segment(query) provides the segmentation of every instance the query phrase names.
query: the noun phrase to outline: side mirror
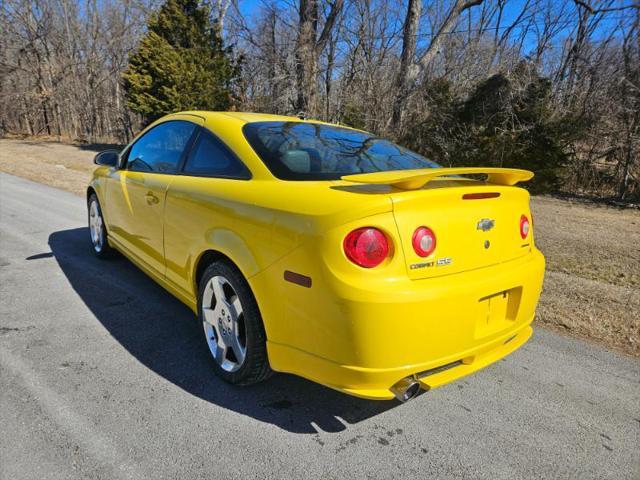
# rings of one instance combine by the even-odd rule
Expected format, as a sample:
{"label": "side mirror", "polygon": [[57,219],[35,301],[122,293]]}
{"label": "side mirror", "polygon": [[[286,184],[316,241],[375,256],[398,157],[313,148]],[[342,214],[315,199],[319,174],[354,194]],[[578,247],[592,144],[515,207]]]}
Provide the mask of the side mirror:
{"label": "side mirror", "polygon": [[94,163],[98,165],[113,167],[117,167],[119,158],[119,152],[115,150],[106,150],[97,154],[94,158]]}

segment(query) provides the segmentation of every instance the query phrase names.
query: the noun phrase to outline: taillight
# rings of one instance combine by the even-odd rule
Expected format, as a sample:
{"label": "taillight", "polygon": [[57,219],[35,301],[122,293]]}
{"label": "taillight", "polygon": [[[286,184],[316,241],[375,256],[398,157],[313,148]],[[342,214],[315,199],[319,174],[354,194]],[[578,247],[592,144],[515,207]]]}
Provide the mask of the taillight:
{"label": "taillight", "polygon": [[371,227],[363,227],[355,230],[349,233],[344,239],[343,246],[346,256],[354,263],[365,268],[372,268],[382,263],[389,253],[389,246],[386,236],[378,229]]}
{"label": "taillight", "polygon": [[417,228],[413,235],[412,240],[414,250],[418,255],[422,257],[426,257],[430,255],[435,250],[436,244],[436,238],[434,233],[431,229],[427,227],[422,226]]}
{"label": "taillight", "polygon": [[530,231],[530,223],[528,218],[524,215],[522,215],[520,219],[520,234],[523,240],[524,239],[528,236],[528,235]]}

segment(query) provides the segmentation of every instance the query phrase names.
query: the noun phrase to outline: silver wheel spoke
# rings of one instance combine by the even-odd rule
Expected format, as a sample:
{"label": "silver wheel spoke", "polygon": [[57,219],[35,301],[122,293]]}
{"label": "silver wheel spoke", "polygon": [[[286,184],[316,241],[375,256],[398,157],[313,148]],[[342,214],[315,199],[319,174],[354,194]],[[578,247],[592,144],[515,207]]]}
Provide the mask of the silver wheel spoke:
{"label": "silver wheel spoke", "polygon": [[214,296],[216,300],[216,306],[222,305],[228,307],[228,303],[224,292],[223,283],[222,277],[214,277],[211,284],[213,291]]}
{"label": "silver wheel spoke", "polygon": [[238,297],[236,296],[230,305],[233,310],[233,313],[235,317],[233,321],[237,322],[237,320],[242,313],[243,312],[242,307],[242,306]]}
{"label": "silver wheel spoke", "polygon": [[205,323],[215,328],[217,317],[217,316],[214,309],[203,307],[203,315]]}
{"label": "silver wheel spoke", "polygon": [[227,349],[226,344],[225,346],[223,342],[221,345],[219,341],[218,347],[216,350],[215,354],[215,359],[218,364],[222,366],[224,366],[226,359],[226,353]]}
{"label": "silver wheel spoke", "polygon": [[215,332],[216,340],[215,338],[216,345],[218,349],[223,349],[226,353],[226,344],[223,336],[221,330],[217,324],[212,326]]}

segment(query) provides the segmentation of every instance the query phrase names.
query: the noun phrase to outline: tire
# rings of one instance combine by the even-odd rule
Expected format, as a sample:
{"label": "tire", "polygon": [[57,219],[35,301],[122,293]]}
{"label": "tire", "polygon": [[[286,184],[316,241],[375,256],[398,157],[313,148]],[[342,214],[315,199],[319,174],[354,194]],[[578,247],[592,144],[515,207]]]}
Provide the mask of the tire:
{"label": "tire", "polygon": [[113,257],[114,253],[114,249],[109,245],[106,228],[100,205],[97,197],[95,193],[92,193],[89,198],[87,206],[88,206],[88,215],[89,233],[93,251],[96,256],[101,259],[107,259]]}
{"label": "tire", "polygon": [[237,385],[247,385],[260,382],[268,378],[272,373],[269,365],[266,347],[266,336],[260,312],[254,296],[246,280],[236,267],[229,262],[221,260],[214,262],[206,268],[199,283],[198,302],[198,316],[203,326],[205,341],[210,352],[215,373],[226,382]]}

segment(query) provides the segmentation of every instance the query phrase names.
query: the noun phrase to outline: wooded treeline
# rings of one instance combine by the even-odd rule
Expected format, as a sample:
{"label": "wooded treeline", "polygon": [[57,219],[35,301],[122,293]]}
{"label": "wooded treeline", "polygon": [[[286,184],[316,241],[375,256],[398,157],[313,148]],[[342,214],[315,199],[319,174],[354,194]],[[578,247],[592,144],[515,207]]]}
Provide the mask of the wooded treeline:
{"label": "wooded treeline", "polygon": [[[211,25],[241,69],[239,79],[233,85],[233,109],[299,115],[342,123],[393,138],[445,165],[493,165],[529,168],[537,172],[534,190],[560,191],[637,201],[640,195],[640,8],[632,0],[406,0],[402,1],[364,0],[213,0],[199,2],[207,8]],[[42,135],[91,142],[125,142],[142,126],[146,116],[128,109],[123,75],[163,0],[0,0],[0,133],[7,135]]]}

